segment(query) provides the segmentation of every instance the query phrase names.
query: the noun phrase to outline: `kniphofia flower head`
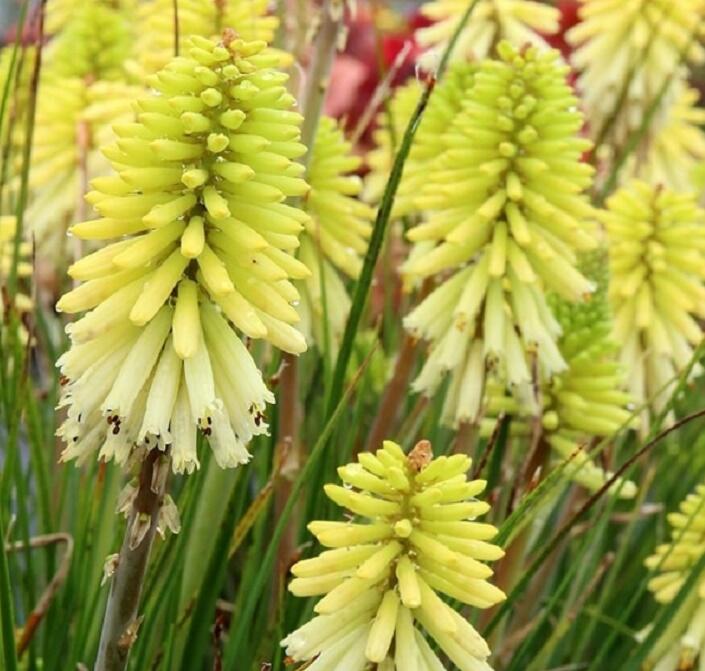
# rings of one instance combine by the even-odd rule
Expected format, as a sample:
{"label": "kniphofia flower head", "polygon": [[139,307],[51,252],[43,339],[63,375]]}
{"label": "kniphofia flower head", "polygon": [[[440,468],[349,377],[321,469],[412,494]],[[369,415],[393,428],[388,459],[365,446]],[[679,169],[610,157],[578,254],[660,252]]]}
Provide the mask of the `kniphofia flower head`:
{"label": "kniphofia flower head", "polygon": [[[668,521],[671,527],[671,540],[657,547],[655,553],[646,560],[646,567],[655,572],[647,585],[659,604],[669,604],[680,591],[705,552],[705,485],[700,485],[680,504],[679,511],[668,514]],[[696,584],[695,588],[676,613],[667,629],[651,651],[646,668],[661,671],[671,671],[696,670],[698,658],[701,664],[705,658],[705,575]]]}
{"label": "kniphofia flower head", "polygon": [[[616,192],[607,202],[607,209],[601,213],[608,235],[611,277],[609,295],[615,319],[614,337],[621,347],[621,358],[628,375],[629,390],[635,402],[659,412],[667,401],[680,373],[690,362],[694,348],[702,339],[702,331],[695,318],[705,316],[705,287],[702,282],[705,265],[705,211],[697,206],[694,195],[677,193],[634,180]],[[644,432],[648,429],[649,412],[642,412]]]}
{"label": "kniphofia flower head", "polygon": [[581,192],[591,184],[592,169],[581,161],[582,152],[591,145],[577,135],[582,123],[576,100],[564,79],[568,69],[560,63],[557,52],[540,52],[530,47],[519,52],[505,41],[499,47],[499,60],[480,63],[460,114],[442,139],[446,148],[435,163],[424,192],[416,198],[416,205],[427,213],[424,221],[410,230],[407,236],[417,245],[402,268],[409,280],[442,273],[454,272],[404,319],[408,331],[431,342],[431,352],[413,387],[431,394],[448,372],[452,377],[444,418],[451,423],[476,420],[480,414],[486,363],[492,366],[499,378],[515,386],[532,380],[526,353],[535,354],[542,375],[552,375],[567,368],[557,344],[561,329],[544,297],[550,289],[569,301],[582,300],[594,287],[576,268],[576,252],[595,247],[590,206]]}
{"label": "kniphofia flower head", "polygon": [[486,481],[466,479],[471,460],[463,454],[433,459],[429,442],[421,441],[408,456],[395,442],[386,441],[376,453],[360,453],[357,461],[337,469],[346,486],[327,484],[324,491],[330,499],[356,516],[352,522],[313,521],[308,528],[328,550],[316,557],[298,562],[291,568],[295,577],[288,588],[297,596],[323,596],[314,607],[317,616],[284,639],[287,654],[297,661],[316,659],[308,668],[314,671],[363,670],[372,662],[389,671],[436,671],[444,667],[424,637],[424,631],[461,671],[492,671],[486,661],[491,653],[486,643],[468,621],[441,598],[439,593],[476,608],[488,608],[506,598],[502,592],[487,581],[493,571],[483,562],[499,559],[504,552],[490,541],[498,531],[491,525],[474,521],[489,509],[489,505],[474,498],[484,490]]}
{"label": "kniphofia flower head", "polygon": [[277,57],[264,53],[265,43],[237,40],[229,32],[222,43],[192,37],[184,56],[175,58],[150,81],[156,93],[137,102],[135,122],[116,125],[117,142],[103,149],[116,174],[95,179],[88,199],[101,216],[72,226],[71,233],[84,239],[114,241],[72,265],[69,274],[83,283],[60,299],[58,309],[71,313],[89,311],[68,328],[73,346],[60,360],[64,383],[62,405],[68,406],[68,418],[60,430],[68,446],[63,458],[84,458],[97,450],[102,458],[124,462],[134,449],[171,446],[174,469],[190,471],[197,466],[196,430],[207,436],[220,466],[234,466],[249,459],[245,446],[252,436],[266,431],[262,413],[273,398],[235,329],[252,338],[263,338],[293,354],[305,350],[305,341],[295,327],[298,293],[289,279],[303,279],[309,272],[292,254],[308,216],[283,202],[286,196],[302,191],[302,166],[292,160],[306,151],[298,141],[300,116],[291,109],[294,101],[284,86],[287,76],[272,67]]}
{"label": "kniphofia flower head", "polygon": [[[499,41],[506,40],[516,46],[529,44],[542,48],[549,48],[542,36],[558,32],[560,14],[558,9],[534,0],[478,0],[467,23],[461,32],[452,54],[455,60],[481,60],[488,56]],[[431,0],[422,5],[421,12],[436,23],[416,31],[416,41],[428,50],[421,59],[421,64],[428,69],[435,68],[468,7],[466,0]]]}

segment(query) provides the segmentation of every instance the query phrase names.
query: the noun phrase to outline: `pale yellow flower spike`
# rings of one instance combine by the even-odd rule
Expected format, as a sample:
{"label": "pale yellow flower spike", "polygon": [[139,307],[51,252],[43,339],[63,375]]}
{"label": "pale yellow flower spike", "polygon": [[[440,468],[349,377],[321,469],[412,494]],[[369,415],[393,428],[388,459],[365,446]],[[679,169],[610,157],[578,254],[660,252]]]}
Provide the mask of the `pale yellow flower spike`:
{"label": "pale yellow flower spike", "polygon": [[[671,527],[671,541],[657,547],[655,553],[646,560],[646,567],[656,572],[647,585],[659,604],[669,604],[682,588],[694,567],[701,559],[705,550],[705,485],[700,485],[680,504],[679,511],[668,514],[668,521]],[[685,669],[695,669],[698,658],[702,662],[705,657],[705,577],[703,577],[672,619],[671,623],[651,651],[645,669],[656,671],[681,671]]]}
{"label": "pale yellow flower spike", "polygon": [[[686,52],[686,62],[701,63],[705,58],[705,52],[698,39],[705,29],[705,0],[582,0],[581,21],[566,35],[575,48],[571,58],[573,66],[581,73],[577,82],[593,136],[603,133],[608,123],[612,125],[602,148],[604,153],[600,158],[609,162],[615,149],[622,147],[632,131],[639,128],[646,110],[655,99],[667,79],[677,75],[655,116],[651,136],[661,135],[671,121],[668,109],[679,101],[684,84],[684,73],[677,73],[681,52]],[[615,110],[626,87],[626,98],[614,118]],[[648,146],[642,142],[642,155]],[[691,47],[688,43],[694,34]],[[678,187],[672,181],[669,186]]]}
{"label": "pale yellow flower spike", "polygon": [[324,116],[320,121],[313,148],[307,177],[312,189],[304,198],[304,208],[312,217],[302,238],[299,258],[304,265],[301,269],[302,319],[301,330],[322,349],[327,340],[323,329],[328,328],[327,342],[330,347],[330,354],[334,356],[350,309],[350,300],[341,274],[352,279],[357,278],[362,266],[362,259],[367,249],[374,209],[357,199],[362,189],[361,179],[354,173],[361,165],[361,158],[353,154],[351,144],[345,140],[343,133],[334,120]]}
{"label": "pale yellow flower spike", "polygon": [[681,371],[689,364],[694,347],[702,341],[702,331],[695,318],[705,316],[705,211],[698,207],[693,195],[677,193],[634,180],[614,194],[607,202],[607,209],[600,214],[607,230],[610,260],[610,285],[609,296],[615,318],[614,337],[621,347],[621,359],[627,371],[630,392],[637,405],[647,404],[642,416],[642,431],[648,431],[650,411],[659,412],[667,401]]}
{"label": "pale yellow flower spike", "polygon": [[[478,0],[471,16],[461,33],[453,51],[452,58],[459,61],[480,60],[490,55],[496,44],[502,40],[506,40],[518,47],[528,44],[541,48],[549,48],[542,36],[558,32],[560,14],[558,9],[534,0]],[[420,12],[437,23],[416,31],[416,39],[421,46],[429,48],[419,61],[425,69],[435,69],[449,41],[468,7],[468,0],[432,0],[422,5]]]}
{"label": "pale yellow flower spike", "polygon": [[171,447],[175,472],[190,472],[199,465],[195,440],[198,429],[207,437],[220,467],[233,467],[248,460],[247,444],[253,436],[267,431],[262,412],[274,399],[253,359],[234,329],[296,354],[307,347],[296,327],[298,294],[290,280],[301,277],[302,267],[291,255],[309,218],[302,210],[283,203],[287,196],[299,195],[306,188],[294,159],[306,151],[299,141],[301,116],[291,109],[295,101],[284,86],[288,76],[274,68],[278,58],[266,52],[264,42],[246,42],[227,32],[222,43],[192,36],[182,57],[175,58],[149,82],[156,93],[137,102],[135,121],[114,126],[118,140],[102,149],[117,174],[95,179],[87,198],[100,217],[73,225],[71,232],[82,239],[114,241],[73,264],[68,273],[82,284],[61,298],[56,308],[68,312],[89,312],[67,328],[73,346],[59,361],[64,382],[61,405],[68,407],[68,417],[58,432],[68,445],[61,457],[84,459],[93,454],[124,464],[136,450]]}
{"label": "pale yellow flower spike", "polygon": [[503,382],[517,386],[531,382],[531,365],[526,354],[535,352],[541,376],[551,376],[567,368],[556,343],[562,329],[546,304],[545,292],[551,289],[570,302],[584,299],[594,287],[576,268],[576,252],[595,247],[594,227],[589,221],[593,211],[582,192],[591,184],[593,170],[579,159],[590,143],[577,135],[583,122],[565,78],[567,70],[555,52],[539,52],[530,46],[520,52],[505,41],[499,45],[499,60],[479,63],[472,86],[463,97],[463,107],[445,134],[435,140],[442,146],[422,189],[414,199],[415,206],[426,213],[425,220],[407,232],[415,246],[402,268],[408,283],[443,272],[455,271],[403,320],[406,330],[430,342],[430,353],[413,386],[416,391],[433,394],[446,374],[452,376],[442,420],[452,425],[476,421],[481,417],[485,371],[488,365]]}
{"label": "pale yellow flower spike", "polygon": [[421,441],[407,457],[399,445],[389,440],[375,453],[360,453],[357,461],[337,469],[345,486],[325,485],[326,496],[356,516],[353,522],[316,521],[307,527],[328,550],[294,565],[289,590],[299,597],[322,596],[313,609],[318,615],[284,639],[287,654],[297,661],[316,660],[306,668],[312,671],[364,671],[371,663],[389,671],[442,671],[445,667],[424,638],[424,631],[460,671],[492,671],[487,661],[491,651],[483,639],[466,619],[442,600],[438,592],[469,606],[486,609],[506,599],[503,592],[488,582],[493,571],[483,562],[501,559],[503,550],[489,541],[498,533],[494,526],[474,520],[488,511],[490,505],[475,498],[485,489],[486,481],[465,478],[472,459],[462,454],[434,459],[428,441]]}

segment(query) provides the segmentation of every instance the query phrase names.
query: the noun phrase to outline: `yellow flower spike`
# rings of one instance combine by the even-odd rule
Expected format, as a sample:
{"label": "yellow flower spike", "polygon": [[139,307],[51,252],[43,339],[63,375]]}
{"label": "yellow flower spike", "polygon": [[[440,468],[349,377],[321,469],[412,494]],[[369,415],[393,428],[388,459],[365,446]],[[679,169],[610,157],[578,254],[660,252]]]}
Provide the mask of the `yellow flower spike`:
{"label": "yellow flower spike", "polygon": [[[337,548],[294,564],[290,591],[299,596],[322,596],[314,608],[317,615],[282,641],[288,655],[299,663],[314,659],[319,671],[336,671],[341,668],[365,668],[370,662],[390,671],[436,671],[445,668],[425,640],[419,624],[460,671],[490,670],[487,660],[491,652],[476,630],[436,593],[441,592],[464,603],[487,609],[506,598],[504,594],[486,581],[493,573],[483,561],[503,557],[502,549],[487,542],[498,532],[492,525],[475,522],[474,517],[487,511],[488,505],[471,499],[485,487],[485,481],[468,481],[465,475],[472,462],[465,454],[434,459],[428,441],[422,441],[407,456],[396,442],[385,441],[382,448],[373,453],[360,453],[357,462],[339,468],[342,480],[356,490],[327,484],[325,492],[333,501],[360,516],[359,522],[313,522],[308,527],[323,545]],[[346,655],[355,660],[356,667],[341,667]]]}
{"label": "yellow flower spike", "polygon": [[[452,54],[454,61],[481,60],[489,55],[494,45],[503,39],[518,47],[528,44],[542,48],[549,48],[541,35],[549,35],[558,32],[560,13],[557,9],[532,0],[478,0],[468,23],[461,32]],[[435,21],[432,25],[416,30],[416,41],[428,50],[420,60],[423,67],[431,70],[436,68],[441,56],[467,8],[467,4],[460,0],[430,0],[421,6],[421,12],[427,17]]]}
{"label": "yellow flower spike", "polygon": [[[292,325],[299,319],[293,305],[300,297],[289,279],[305,277],[307,268],[290,254],[309,217],[296,207],[273,201],[268,193],[271,163],[286,173],[299,173],[289,156],[292,148],[262,136],[268,147],[266,156],[241,151],[236,139],[251,136],[252,122],[258,132],[267,133],[266,119],[279,119],[277,137],[298,138],[299,115],[289,113],[293,100],[263,54],[264,45],[227,37],[223,44],[197,37],[186,43],[184,55],[171,61],[154,79],[155,94],[137,102],[135,120],[116,126],[117,140],[104,150],[116,173],[95,179],[88,199],[103,217],[72,226],[72,234],[90,240],[119,239],[72,265],[72,275],[85,281],[61,299],[56,307],[67,312],[92,310],[67,328],[73,347],[59,362],[65,381],[60,405],[68,407],[67,418],[59,431],[67,445],[62,458],[83,460],[93,454],[125,464],[135,452],[139,458],[147,449],[171,447],[174,471],[190,473],[200,465],[196,450],[198,430],[207,438],[220,467],[234,467],[250,459],[246,446],[253,436],[267,432],[263,411],[274,399],[235,328],[294,353],[305,351],[305,341]],[[228,181],[213,166],[231,164],[248,183],[264,186],[263,191],[233,192]],[[282,198],[301,193],[301,183],[283,181],[276,186]],[[245,83],[251,94],[245,102],[233,92]],[[184,111],[201,114],[209,123],[198,125]],[[221,125],[220,118],[228,119],[229,127]]]}
{"label": "yellow flower spike", "polygon": [[[344,137],[343,132],[333,120],[324,116],[320,121],[313,148],[307,177],[312,187],[303,200],[305,209],[311,217],[301,241],[299,258],[308,269],[307,276],[298,285],[302,300],[302,318],[301,331],[309,341],[314,341],[322,350],[328,346],[328,355],[334,357],[344,328],[351,302],[342,277],[356,278],[359,274],[371,231],[372,208],[356,199],[362,189],[360,178],[353,174],[360,166],[362,160],[353,154],[351,145]],[[268,183],[281,188],[290,183],[292,188],[299,190],[304,181],[297,177],[279,179],[272,173]]]}
{"label": "yellow flower spike", "polygon": [[[654,146],[654,141],[667,143],[675,152],[670,154],[667,185],[676,188],[687,178],[688,165],[692,160],[689,155],[696,148],[677,144],[676,138],[664,135],[673,132],[679,101],[686,86],[684,72],[678,72],[681,52],[687,49],[686,62],[701,63],[705,58],[705,52],[698,37],[703,35],[702,23],[705,16],[705,2],[701,0],[646,0],[626,3],[621,0],[581,0],[580,13],[582,20],[567,33],[568,40],[576,48],[571,57],[573,66],[580,72],[577,82],[592,134],[603,134],[607,124],[612,125],[603,145],[604,155],[599,157],[609,162],[619,154],[630,133],[637,130],[647,109],[654,101],[664,83],[676,73],[676,79],[657,109],[652,125],[636,154],[643,167],[634,166],[637,175],[645,179],[656,166],[665,167],[659,148]],[[697,143],[702,146],[702,136],[694,126],[688,134],[699,136]],[[627,85],[626,100],[619,104]],[[612,118],[618,105],[617,117]]]}
{"label": "yellow flower spike", "polygon": [[[593,491],[602,487],[611,474],[600,467],[583,450],[594,438],[609,438],[630,424],[631,414],[628,408],[632,398],[625,392],[626,376],[618,361],[618,345],[609,337],[612,323],[607,296],[607,259],[604,253],[598,251],[581,259],[581,268],[598,286],[587,302],[574,304],[551,296],[550,305],[562,330],[557,346],[567,365],[565,370],[552,376],[542,376],[540,382],[541,409],[537,409],[527,384],[513,388],[508,395],[505,386],[495,381],[488,383],[487,395],[488,417],[482,420],[481,435],[489,436],[494,429],[499,413],[510,413],[513,417],[511,431],[530,436],[535,415],[540,414],[543,437],[560,461],[569,460],[565,473],[567,477]],[[633,498],[637,492],[634,482],[618,479],[613,486],[613,492],[621,498]]]}
{"label": "yellow flower spike", "polygon": [[527,385],[531,377],[527,354],[535,351],[540,369],[550,376],[566,369],[566,363],[556,344],[562,330],[546,302],[545,291],[552,290],[571,302],[583,300],[595,287],[575,268],[577,252],[595,247],[592,210],[583,192],[590,185],[592,170],[580,161],[588,143],[577,135],[583,122],[574,97],[565,81],[566,67],[560,63],[557,52],[539,52],[532,46],[519,51],[504,41],[498,47],[499,59],[474,65],[473,83],[462,96],[462,109],[435,140],[438,154],[414,200],[425,218],[407,234],[416,245],[402,267],[408,284],[439,272],[455,271],[404,319],[406,330],[430,342],[430,353],[412,388],[432,395],[446,374],[452,375],[442,420],[452,425],[478,421],[483,412],[484,382],[487,367],[510,385]]}
{"label": "yellow flower spike", "polygon": [[629,390],[636,404],[647,406],[642,415],[642,431],[648,430],[650,412],[660,412],[671,393],[678,374],[691,360],[693,349],[702,340],[702,331],[696,319],[705,316],[705,287],[703,283],[703,269],[705,262],[705,211],[698,206],[693,195],[677,193],[634,180],[616,192],[607,202],[607,209],[599,214],[607,230],[610,261],[610,301],[614,315],[614,337],[621,348],[621,359],[628,376]]}
{"label": "yellow flower spike", "polygon": [[[671,528],[671,541],[658,546],[655,552],[644,561],[647,568],[655,572],[649,581],[648,586],[658,604],[668,604],[674,599],[703,555],[705,544],[705,485],[700,485],[680,504],[679,511],[666,516]],[[697,668],[696,660],[705,658],[705,578],[703,578],[673,617],[670,625],[654,646],[647,661],[647,667],[661,671],[678,671]]]}

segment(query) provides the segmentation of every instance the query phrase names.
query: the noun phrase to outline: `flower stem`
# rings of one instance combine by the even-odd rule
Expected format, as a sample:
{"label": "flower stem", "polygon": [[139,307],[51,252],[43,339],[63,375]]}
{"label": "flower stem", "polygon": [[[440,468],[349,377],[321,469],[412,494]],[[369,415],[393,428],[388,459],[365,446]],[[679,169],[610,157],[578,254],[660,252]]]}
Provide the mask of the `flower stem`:
{"label": "flower stem", "polygon": [[415,362],[418,342],[416,338],[407,334],[404,338],[395,366],[393,374],[386,388],[373,424],[366,441],[364,451],[372,451],[378,448],[384,439],[392,437],[396,421],[407,390],[408,381]]}
{"label": "flower stem", "polygon": [[[161,453],[157,450],[151,450],[143,462],[139,477],[139,486],[127,524],[125,534],[112,584],[104,618],[97,660],[93,671],[121,671],[126,668],[129,652],[136,638],[140,622],[137,613],[147,564],[157,525],[158,517],[164,493],[164,483],[155,487],[155,473]],[[134,533],[135,523],[140,518],[149,520],[149,526],[143,537],[135,547]]]}

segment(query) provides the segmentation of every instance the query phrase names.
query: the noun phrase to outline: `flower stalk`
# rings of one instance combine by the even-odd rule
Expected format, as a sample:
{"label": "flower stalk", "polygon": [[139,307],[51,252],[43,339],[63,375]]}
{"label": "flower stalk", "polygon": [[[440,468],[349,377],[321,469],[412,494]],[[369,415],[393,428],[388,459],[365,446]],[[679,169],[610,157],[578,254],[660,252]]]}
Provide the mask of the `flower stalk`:
{"label": "flower stalk", "polygon": [[[104,619],[95,671],[119,671],[126,668],[129,652],[136,639],[140,621],[137,614],[147,563],[157,527],[157,523],[166,487],[166,477],[157,477],[162,454],[156,450],[151,450],[143,462],[139,476],[139,485],[128,520],[124,538],[113,577]],[[135,536],[136,530],[148,521],[148,525],[141,539]]]}

